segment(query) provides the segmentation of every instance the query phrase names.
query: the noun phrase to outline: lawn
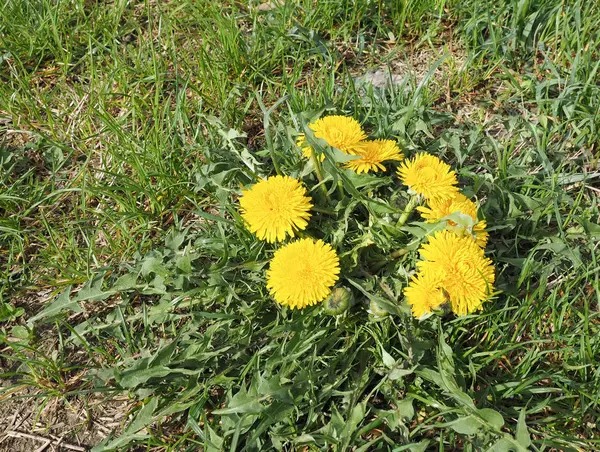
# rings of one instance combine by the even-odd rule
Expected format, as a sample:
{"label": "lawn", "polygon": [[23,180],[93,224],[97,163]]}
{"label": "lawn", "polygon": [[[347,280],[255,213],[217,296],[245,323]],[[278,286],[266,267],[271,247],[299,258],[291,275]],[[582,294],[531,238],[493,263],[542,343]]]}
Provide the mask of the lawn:
{"label": "lawn", "polygon": [[[291,0],[287,1],[123,0],[0,0],[0,430],[0,450],[35,450],[46,443],[55,450],[252,451],[434,451],[600,450],[600,255],[600,160],[600,9],[595,1],[533,0]],[[494,264],[494,291],[479,309],[460,316],[443,309],[416,319],[404,294],[419,258],[418,246],[430,239],[434,226],[424,222],[396,171],[400,161],[385,161],[385,171],[357,174],[345,168],[349,157],[311,134],[313,121],[333,114],[355,118],[370,138],[394,140],[407,159],[429,152],[454,169],[461,192],[476,202],[489,234],[485,255]],[[253,184],[276,174],[292,176],[303,183],[314,204],[307,229],[297,234],[329,242],[341,260],[338,282],[352,296],[349,308],[336,316],[325,311],[323,303],[296,310],[278,303],[267,286],[271,258],[286,245],[262,240],[250,231],[239,204]],[[306,159],[297,141],[301,134],[326,160]]]}

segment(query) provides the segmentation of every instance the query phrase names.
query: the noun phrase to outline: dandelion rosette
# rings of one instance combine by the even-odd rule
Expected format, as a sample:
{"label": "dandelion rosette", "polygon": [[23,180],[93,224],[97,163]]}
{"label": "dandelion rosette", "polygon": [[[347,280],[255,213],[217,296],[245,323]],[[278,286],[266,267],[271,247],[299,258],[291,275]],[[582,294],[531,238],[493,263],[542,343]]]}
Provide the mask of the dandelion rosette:
{"label": "dandelion rosette", "polygon": [[[454,197],[444,200],[435,199],[429,200],[426,206],[419,206],[417,209],[428,223],[433,223],[454,213],[459,213],[469,216],[475,223],[470,233],[480,247],[485,247],[488,239],[488,234],[485,230],[486,226],[485,220],[478,221],[477,216],[477,208],[476,204],[461,193],[457,193]],[[453,220],[447,220],[447,224],[452,228],[460,227]]]}
{"label": "dandelion rosette", "polygon": [[345,166],[359,174],[371,171],[376,172],[380,170],[386,170],[383,164],[384,161],[391,160],[395,160],[399,161],[403,159],[403,154],[394,140],[375,139],[377,140],[366,140],[362,142],[354,148],[355,155],[362,157],[346,162]]}
{"label": "dandelion rosette", "polygon": [[423,196],[427,200],[435,199],[444,200],[454,197],[458,192],[456,175],[449,165],[440,160],[438,157],[425,153],[421,153],[411,159],[404,160],[398,169],[398,174],[403,183],[409,187],[409,192]]}
{"label": "dandelion rosette", "polygon": [[339,277],[340,269],[338,256],[331,246],[320,240],[315,241],[307,238],[295,241],[286,245],[275,252],[267,272],[267,286],[272,296],[279,304],[291,307],[293,309],[299,309],[316,304],[329,296],[332,288]]}
{"label": "dandelion rosette", "polygon": [[306,188],[297,180],[288,176],[272,176],[257,183],[248,190],[244,190],[240,199],[241,214],[247,224],[248,229],[260,239],[271,243],[284,240],[287,235],[293,236],[295,231],[305,229],[311,216],[309,211],[312,207],[311,198],[306,195]]}
{"label": "dandelion rosette", "polygon": [[419,270],[422,275],[433,274],[439,281],[439,286],[450,302],[453,311],[459,315],[465,315],[480,309],[483,303],[492,293],[495,279],[494,267],[490,259],[484,256],[484,250],[480,247],[469,237],[461,237],[450,231],[441,231],[429,237],[429,242],[423,245],[419,251],[421,256],[424,260],[416,263]]}
{"label": "dandelion rosette", "polygon": [[[310,124],[309,127],[314,133],[315,137],[325,140],[329,146],[336,148],[345,153],[353,155],[356,153],[356,148],[359,143],[367,138],[365,133],[359,123],[354,118],[338,115],[326,116]],[[306,144],[305,136],[303,134],[298,137],[297,144],[302,150],[305,157],[311,159],[312,148]],[[322,162],[324,155],[319,156]]]}

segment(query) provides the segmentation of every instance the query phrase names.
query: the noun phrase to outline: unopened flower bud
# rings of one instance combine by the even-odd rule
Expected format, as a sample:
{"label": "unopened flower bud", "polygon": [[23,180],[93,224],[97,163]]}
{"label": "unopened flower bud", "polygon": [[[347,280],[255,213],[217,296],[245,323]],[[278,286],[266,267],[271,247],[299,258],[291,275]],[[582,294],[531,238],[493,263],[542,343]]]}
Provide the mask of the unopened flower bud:
{"label": "unopened flower bud", "polygon": [[368,312],[377,318],[381,318],[385,317],[389,315],[389,312],[382,308],[375,302],[371,300],[369,306],[369,310]]}
{"label": "unopened flower bud", "polygon": [[347,310],[352,301],[352,295],[351,291],[346,288],[340,287],[333,289],[330,295],[325,301],[323,307],[324,311],[328,314],[333,315],[337,315],[341,314]]}

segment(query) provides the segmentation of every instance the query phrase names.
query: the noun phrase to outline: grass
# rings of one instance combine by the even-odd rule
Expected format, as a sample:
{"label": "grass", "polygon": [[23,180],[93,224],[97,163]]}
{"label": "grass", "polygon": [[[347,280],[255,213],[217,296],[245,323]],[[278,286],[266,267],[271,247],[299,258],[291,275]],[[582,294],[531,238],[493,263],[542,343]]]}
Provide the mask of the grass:
{"label": "grass", "polygon": [[[598,166],[600,83],[598,56],[600,11],[592,2],[547,0],[350,2],[292,1],[259,9],[259,2],[115,2],[2,0],[0,11],[0,282],[5,403],[14,400],[13,390],[24,387],[41,418],[54,402],[68,408],[82,401],[90,416],[108,400],[127,396],[129,416],[97,449],[212,450],[518,450],[592,450],[598,448],[600,325]],[[339,246],[359,274],[365,261],[381,262],[356,291],[357,304],[341,317],[324,316],[318,309],[294,313],[277,308],[266,292],[263,273],[269,249],[241,227],[236,205],[241,186],[273,173],[273,157],[285,174],[308,176],[293,143],[302,124],[324,112],[349,114],[359,119],[373,135],[398,139],[407,154],[424,150],[441,156],[456,168],[466,192],[480,199],[490,233],[489,254],[496,264],[499,294],[479,315],[422,322],[410,320],[399,301],[411,259],[385,260],[395,244],[385,227],[361,228],[368,211],[345,199],[325,206],[335,212],[328,221],[311,227]],[[370,69],[415,61],[414,55],[429,56],[392,89],[377,89],[354,81]],[[366,294],[383,299],[394,314],[381,320],[369,315]],[[368,188],[374,197],[402,205],[402,195],[376,181]]]}

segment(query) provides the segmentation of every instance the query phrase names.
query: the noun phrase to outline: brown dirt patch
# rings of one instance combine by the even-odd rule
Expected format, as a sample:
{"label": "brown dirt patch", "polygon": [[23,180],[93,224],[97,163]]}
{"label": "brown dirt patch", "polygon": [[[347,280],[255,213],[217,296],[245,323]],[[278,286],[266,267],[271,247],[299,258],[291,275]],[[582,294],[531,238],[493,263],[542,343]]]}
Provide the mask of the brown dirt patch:
{"label": "brown dirt patch", "polygon": [[124,423],[130,405],[126,398],[105,399],[95,396],[84,401],[79,398],[61,398],[40,396],[31,389],[23,388],[9,394],[10,390],[5,392],[5,398],[0,400],[0,452],[30,452],[39,450],[52,451],[60,451],[87,450],[99,443],[111,433],[119,431]]}

